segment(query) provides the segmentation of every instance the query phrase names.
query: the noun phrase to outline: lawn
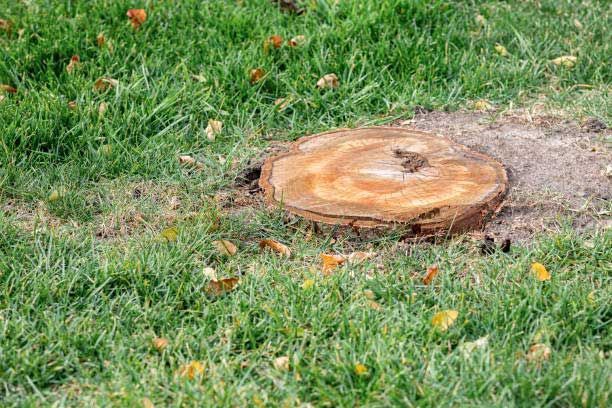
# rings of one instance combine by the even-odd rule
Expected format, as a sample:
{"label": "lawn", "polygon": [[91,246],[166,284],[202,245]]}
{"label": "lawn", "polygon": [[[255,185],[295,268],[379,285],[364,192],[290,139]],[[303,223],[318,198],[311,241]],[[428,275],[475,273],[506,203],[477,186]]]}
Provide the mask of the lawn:
{"label": "lawn", "polygon": [[[510,252],[483,255],[471,234],[430,242],[404,243],[393,233],[357,239],[353,235],[314,231],[311,225],[255,203],[221,205],[242,173],[275,146],[327,129],[384,124],[411,118],[416,110],[490,109],[495,115],[537,102],[577,122],[592,117],[610,125],[610,3],[605,1],[546,1],[318,0],[298,2],[305,12],[297,15],[266,0],[150,1],[0,0],[0,147],[0,406],[562,406],[609,407],[610,387],[612,233],[602,229],[577,232],[566,218],[559,232],[535,234],[535,238],[513,244]],[[358,250],[375,254],[362,263],[346,263],[323,275],[320,253],[350,254]],[[258,248],[261,239],[275,239],[291,248],[291,258]],[[219,278],[240,278],[230,291],[213,290],[210,267]],[[147,19],[135,29],[125,13],[132,8],[145,8]],[[316,82],[330,72],[338,76],[338,88],[319,89]],[[446,311],[458,312],[451,325],[435,325],[434,315]],[[543,263],[551,277],[542,281],[530,269],[533,262]],[[437,264],[440,272],[429,285],[421,281],[429,266]],[[218,240],[228,240],[238,247],[233,255],[220,250]],[[209,138],[209,121],[222,121],[222,129]],[[284,37],[279,49],[268,38],[274,34]],[[179,163],[178,156],[191,156],[197,165]]]}

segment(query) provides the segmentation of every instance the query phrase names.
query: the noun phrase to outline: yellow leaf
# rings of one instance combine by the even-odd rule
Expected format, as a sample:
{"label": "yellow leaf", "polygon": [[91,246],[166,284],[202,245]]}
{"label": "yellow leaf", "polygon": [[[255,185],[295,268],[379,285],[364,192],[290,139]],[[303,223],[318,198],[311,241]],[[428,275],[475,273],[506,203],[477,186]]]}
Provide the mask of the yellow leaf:
{"label": "yellow leaf", "polygon": [[495,46],[495,50],[500,56],[505,57],[509,55],[509,53],[506,48],[502,45],[500,44],[496,44]]}
{"label": "yellow leaf", "polygon": [[114,87],[118,86],[119,82],[116,80],[112,78],[105,77],[101,77],[96,80],[93,87],[95,91],[105,91]]}
{"label": "yellow leaf", "polygon": [[129,9],[126,14],[131,24],[134,29],[138,29],[146,20],[147,18],[147,14],[145,10],[143,9]]}
{"label": "yellow leaf", "polygon": [[492,109],[492,106],[488,101],[484,100],[479,100],[474,103],[474,109],[480,111],[484,111]]}
{"label": "yellow leaf", "polygon": [[314,286],[315,282],[315,281],[311,279],[307,279],[303,282],[302,287],[305,290],[307,290]]}
{"label": "yellow leaf", "polygon": [[57,201],[63,197],[63,193],[61,191],[57,190],[53,190],[48,197],[48,201],[50,202],[54,202]]}
{"label": "yellow leaf", "polygon": [[223,122],[211,119],[210,119],[207,126],[206,131],[207,137],[210,141],[214,141],[215,139],[216,134],[220,133],[222,129],[223,125]]}
{"label": "yellow leaf", "polygon": [[168,339],[164,338],[157,337],[152,340],[153,347],[160,352],[164,351],[164,349],[168,346],[169,342]]}
{"label": "yellow leaf", "polygon": [[323,273],[327,275],[338,266],[343,264],[346,260],[345,256],[333,254],[320,254],[320,257],[323,263]]}
{"label": "yellow leaf", "polygon": [[358,363],[356,365],[355,363],[354,369],[355,373],[360,376],[366,375],[368,373],[368,369],[367,368],[364,364]]}
{"label": "yellow leaf", "polygon": [[164,229],[160,234],[161,237],[165,238],[168,242],[172,242],[177,240],[178,236],[178,232],[179,232],[177,227],[171,227]]}
{"label": "yellow leaf", "polygon": [[278,370],[286,371],[289,370],[289,357],[287,356],[282,356],[277,358],[276,358],[273,363],[274,367]]}
{"label": "yellow leaf", "polygon": [[179,376],[192,380],[197,376],[204,374],[204,366],[201,362],[197,361],[191,361],[191,362],[183,365],[179,368],[178,373]]}
{"label": "yellow leaf", "polygon": [[438,274],[439,270],[437,265],[433,265],[429,267],[428,268],[426,274],[423,278],[422,280],[424,285],[429,285],[436,276]]}
{"label": "yellow leaf", "polygon": [[267,247],[287,257],[288,259],[291,255],[291,252],[289,248],[285,245],[277,241],[270,239],[265,239],[260,241],[259,245],[261,249],[263,249]]}
{"label": "yellow leaf", "polygon": [[551,279],[551,275],[550,274],[545,267],[545,266],[540,263],[536,262],[531,264],[531,270],[535,275],[538,281],[547,281]]}
{"label": "yellow leaf", "polygon": [[237,250],[237,248],[235,244],[228,240],[216,240],[218,241],[213,241],[213,245],[216,250],[222,255],[228,256],[232,256],[236,254]]}
{"label": "yellow leaf", "polygon": [[68,74],[71,74],[75,68],[79,65],[80,61],[80,57],[77,55],[73,55],[70,60],[68,65],[66,66],[66,70]]}
{"label": "yellow leaf", "polygon": [[332,73],[325,75],[317,81],[317,82],[316,86],[321,89],[329,88],[330,89],[334,89],[339,87],[339,80],[336,74]]}
{"label": "yellow leaf", "polygon": [[257,69],[252,69],[250,72],[250,84],[254,84],[258,82],[264,77],[265,73],[264,69],[260,68],[255,68]]}
{"label": "yellow leaf", "polygon": [[559,66],[563,66],[567,68],[571,68],[574,67],[577,61],[577,57],[568,55],[565,55],[551,60],[551,62],[555,65]]}
{"label": "yellow leaf", "polygon": [[145,408],[155,408],[155,407],[152,401],[148,398],[144,397],[141,401],[142,403],[142,407]]}
{"label": "yellow leaf", "polygon": [[449,327],[453,325],[458,316],[458,311],[454,310],[443,310],[443,311],[436,313],[432,319],[432,325],[442,331],[446,331]]}
{"label": "yellow leaf", "polygon": [[551,355],[551,350],[549,346],[541,343],[537,343],[532,345],[529,350],[526,357],[529,362],[540,363],[549,359]]}
{"label": "yellow leaf", "polygon": [[211,280],[208,285],[207,289],[209,293],[216,295],[220,295],[234,290],[237,285],[239,281],[239,278],[224,278],[226,279],[215,280]]}

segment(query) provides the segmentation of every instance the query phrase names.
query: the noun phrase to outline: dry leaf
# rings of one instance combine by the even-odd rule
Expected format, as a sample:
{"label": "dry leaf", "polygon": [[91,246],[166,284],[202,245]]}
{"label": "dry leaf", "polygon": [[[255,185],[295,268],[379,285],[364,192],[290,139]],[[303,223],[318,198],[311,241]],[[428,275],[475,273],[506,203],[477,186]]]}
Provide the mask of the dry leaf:
{"label": "dry leaf", "polygon": [[53,190],[48,197],[48,201],[50,202],[54,202],[59,200],[62,196],[62,194],[57,190]]}
{"label": "dry leaf", "polygon": [[579,30],[581,30],[583,29],[583,25],[582,24],[578,19],[574,19],[573,22],[574,26]]}
{"label": "dry leaf", "polygon": [[267,39],[267,43],[277,49],[281,47],[283,42],[283,38],[279,35],[273,35]]}
{"label": "dry leaf", "polygon": [[94,84],[94,90],[99,91],[105,91],[119,85],[118,81],[114,79],[106,77],[102,77],[98,79],[97,79]]}
{"label": "dry leaf", "polygon": [[17,92],[17,89],[9,85],[5,84],[0,84],[0,92],[9,93],[13,93],[13,94]]}
{"label": "dry leaf", "polygon": [[71,74],[75,68],[79,65],[80,61],[80,57],[77,55],[73,55],[70,60],[67,66],[66,65],[66,70],[68,74]]}
{"label": "dry leaf", "polygon": [[286,371],[289,370],[289,357],[287,356],[282,356],[277,358],[276,358],[273,363],[274,367],[278,370]]}
{"label": "dry leaf", "polygon": [[367,289],[362,292],[367,299],[372,300],[375,298],[375,295],[373,291],[368,289]]}
{"label": "dry leaf", "polygon": [[436,313],[432,319],[432,325],[442,331],[446,331],[449,327],[453,325],[458,316],[458,311],[454,310],[443,310],[443,311]]}
{"label": "dry leaf", "polygon": [[203,272],[206,278],[217,281],[217,277],[215,269],[211,267],[205,267],[203,270]]}
{"label": "dry leaf", "polygon": [[343,264],[346,260],[345,256],[334,254],[320,254],[320,257],[323,263],[323,273],[328,274],[338,266]]}
{"label": "dry leaf", "polygon": [[222,255],[228,256],[232,256],[236,254],[237,250],[237,248],[235,244],[228,240],[216,240],[218,241],[213,241],[213,245],[216,250]]}
{"label": "dry leaf", "polygon": [[69,101],[68,104],[68,108],[72,110],[75,110],[77,107],[77,102],[75,101]]}
{"label": "dry leaf", "polygon": [[9,33],[11,32],[12,27],[12,23],[9,21],[4,19],[0,19],[0,30],[3,30]]}
{"label": "dry leaf", "polygon": [[307,279],[303,282],[302,287],[302,289],[307,290],[313,287],[315,283],[315,281],[311,279]]}
{"label": "dry leaf", "polygon": [[198,169],[203,169],[204,165],[196,160],[196,159],[190,156],[186,155],[180,155],[178,159],[180,164],[191,166],[192,166]]}
{"label": "dry leaf", "polygon": [[463,343],[459,348],[460,350],[466,357],[472,354],[475,350],[483,348],[487,346],[488,344],[488,336],[484,336],[474,341],[470,342]]}
{"label": "dry leaf", "polygon": [[107,110],[108,106],[106,102],[102,102],[99,104],[98,111],[99,116],[103,116],[104,114]]}
{"label": "dry leaf", "polygon": [[500,44],[496,44],[494,48],[495,48],[495,50],[500,56],[505,57],[509,55],[509,53],[506,48],[502,45]]}
{"label": "dry leaf", "polygon": [[101,48],[102,47],[106,44],[106,41],[105,34],[102,32],[97,35],[96,40],[97,45]]}
{"label": "dry leaf", "polygon": [[181,377],[187,378],[192,381],[196,376],[204,374],[204,366],[201,362],[197,361],[192,361],[189,363],[185,364],[180,367],[177,373]]}
{"label": "dry leaf", "polygon": [[428,285],[431,283],[438,273],[439,269],[437,265],[433,265],[429,267],[428,268],[426,274],[423,278],[422,280],[423,284]]}
{"label": "dry leaf", "polygon": [[568,55],[565,55],[551,60],[551,62],[555,65],[559,66],[563,66],[567,68],[571,68],[574,67],[577,61],[577,57]]}
{"label": "dry leaf", "polygon": [[153,347],[160,352],[164,351],[164,349],[168,346],[169,342],[168,339],[162,337],[162,338],[157,337],[152,340]]}
{"label": "dry leaf", "polygon": [[288,45],[291,47],[295,47],[303,45],[306,41],[306,37],[303,35],[298,35],[298,36],[291,38],[293,39],[288,40]]}
{"label": "dry leaf", "polygon": [[141,401],[142,405],[143,408],[155,408],[155,407],[152,401],[148,398],[144,397]]}
{"label": "dry leaf", "polygon": [[224,124],[220,121],[219,121],[211,119],[208,121],[208,125],[206,129],[207,138],[211,141],[215,141],[215,135],[221,132],[223,125]]}
{"label": "dry leaf", "polygon": [[360,376],[366,375],[368,373],[368,369],[367,368],[364,364],[358,363],[354,366],[355,375],[356,374]]}
{"label": "dry leaf", "polygon": [[270,239],[265,239],[260,241],[259,245],[261,249],[263,249],[267,247],[287,257],[288,259],[291,255],[291,252],[289,248],[285,245],[277,241]]}
{"label": "dry leaf", "polygon": [[348,262],[354,264],[358,264],[363,262],[374,257],[376,254],[373,252],[356,251],[350,254],[349,254],[347,258]]}
{"label": "dry leaf", "polygon": [[169,242],[173,242],[177,240],[178,236],[178,228],[176,227],[171,227],[163,230],[160,234],[160,236],[164,238]]}
{"label": "dry leaf", "polygon": [[318,80],[316,86],[321,89],[329,88],[332,89],[338,88],[339,84],[339,80],[336,74],[332,73],[331,74],[327,74]]}
{"label": "dry leaf", "polygon": [[478,25],[484,26],[486,23],[486,18],[482,15],[478,14],[477,16],[476,14],[475,20]]}
{"label": "dry leaf", "polygon": [[250,84],[254,84],[258,82],[264,77],[265,73],[264,69],[260,68],[255,68],[257,69],[252,69],[250,72]]}
{"label": "dry leaf", "polygon": [[220,295],[234,290],[237,285],[239,281],[239,278],[224,278],[226,279],[215,280],[211,280],[208,284],[207,291],[215,295]]}
{"label": "dry leaf", "polygon": [[543,264],[536,262],[531,264],[531,270],[535,275],[538,281],[547,281],[551,279],[551,275],[550,274],[547,270]]}
{"label": "dry leaf", "polygon": [[129,9],[126,14],[131,24],[134,29],[138,29],[146,20],[147,18],[147,14],[145,10],[143,9]]}
{"label": "dry leaf", "polygon": [[371,308],[378,311],[382,310],[382,306],[378,303],[372,300],[371,299],[368,303],[368,304],[370,307]]}
{"label": "dry leaf", "polygon": [[278,111],[284,111],[288,106],[290,102],[289,98],[279,98],[274,101],[274,105],[277,107]]}
{"label": "dry leaf", "polygon": [[541,343],[537,343],[532,345],[529,350],[526,357],[529,362],[540,363],[549,359],[551,355],[551,350],[549,346]]}
{"label": "dry leaf", "polygon": [[492,105],[487,101],[485,100],[479,100],[474,103],[474,109],[478,111],[484,111],[492,109]]}

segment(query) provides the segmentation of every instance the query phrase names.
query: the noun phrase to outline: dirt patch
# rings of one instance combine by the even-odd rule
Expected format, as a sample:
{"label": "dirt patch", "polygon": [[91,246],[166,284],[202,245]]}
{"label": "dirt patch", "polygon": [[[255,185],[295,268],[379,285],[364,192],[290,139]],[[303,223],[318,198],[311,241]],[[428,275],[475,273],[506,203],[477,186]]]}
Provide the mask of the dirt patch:
{"label": "dirt patch", "polygon": [[532,117],[527,111],[501,115],[490,113],[458,112],[420,112],[412,120],[396,122],[395,125],[433,132],[446,136],[457,142],[495,158],[507,168],[511,185],[504,207],[494,220],[486,226],[483,232],[497,239],[510,238],[514,240],[530,239],[535,232],[558,230],[560,221],[564,218],[570,218],[574,227],[579,230],[596,227],[606,227],[610,225],[612,189],[612,181],[606,173],[612,159],[611,149],[605,144],[612,132],[603,125],[589,120],[582,126],[575,122],[548,116]]}

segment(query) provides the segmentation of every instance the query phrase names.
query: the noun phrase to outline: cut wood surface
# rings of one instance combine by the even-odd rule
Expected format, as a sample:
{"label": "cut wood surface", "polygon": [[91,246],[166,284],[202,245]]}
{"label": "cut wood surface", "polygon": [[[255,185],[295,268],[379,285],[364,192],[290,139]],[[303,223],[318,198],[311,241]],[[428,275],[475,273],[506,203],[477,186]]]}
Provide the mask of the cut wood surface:
{"label": "cut wood surface", "polygon": [[344,129],[301,138],[295,142],[289,152],[267,159],[263,166],[260,181],[268,202],[280,206],[290,212],[318,222],[356,227],[370,227],[409,226],[414,234],[430,234],[442,230],[463,231],[480,227],[500,205],[507,189],[507,177],[503,166],[488,156],[475,152],[448,139],[434,134],[399,128],[374,127],[358,129]]}

